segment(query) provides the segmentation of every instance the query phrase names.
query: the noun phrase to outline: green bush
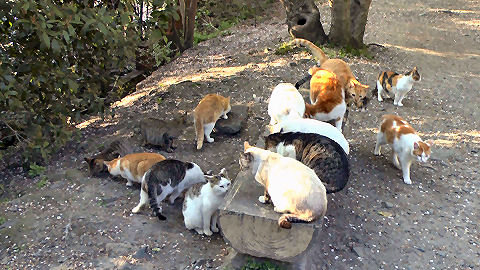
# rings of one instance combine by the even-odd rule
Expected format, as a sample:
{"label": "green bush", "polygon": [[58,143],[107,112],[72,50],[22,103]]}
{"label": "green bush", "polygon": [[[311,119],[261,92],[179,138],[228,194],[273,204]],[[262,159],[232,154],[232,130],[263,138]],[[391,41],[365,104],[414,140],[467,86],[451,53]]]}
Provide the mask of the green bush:
{"label": "green bush", "polygon": [[135,68],[135,63],[140,45],[147,44],[146,52],[155,57],[157,63],[164,61],[170,53],[164,40],[169,18],[177,13],[172,1],[153,0],[143,2],[150,3],[150,20],[144,20],[140,23],[135,11],[136,2],[131,0],[119,1],[115,7],[103,5],[101,1],[73,0],[69,1],[53,0],[19,0],[0,3],[0,147],[5,148],[12,143],[23,149],[23,162],[39,161],[46,159],[51,151],[60,148],[71,136],[73,131],[72,124],[81,120],[82,116],[88,113],[104,113],[107,104],[134,90],[118,83],[119,78]]}

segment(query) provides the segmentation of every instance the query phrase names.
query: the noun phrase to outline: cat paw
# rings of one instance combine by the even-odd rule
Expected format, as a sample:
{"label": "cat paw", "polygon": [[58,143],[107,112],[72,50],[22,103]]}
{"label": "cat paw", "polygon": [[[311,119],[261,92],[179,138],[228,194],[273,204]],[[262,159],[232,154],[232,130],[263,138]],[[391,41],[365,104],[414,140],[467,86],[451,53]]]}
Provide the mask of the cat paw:
{"label": "cat paw", "polygon": [[224,119],[228,119],[228,117],[226,114],[224,115],[223,116]]}
{"label": "cat paw", "polygon": [[138,206],[132,209],[132,213],[136,213],[140,212],[141,207]]}
{"label": "cat paw", "polygon": [[383,98],[379,96],[378,99],[379,102],[383,102]]}
{"label": "cat paw", "polygon": [[412,183],[410,179],[404,179],[404,183],[409,185],[413,184]]}
{"label": "cat paw", "polygon": [[176,198],[172,200],[170,197],[169,202],[172,206],[173,205]]}
{"label": "cat paw", "polygon": [[203,234],[203,230],[202,230],[198,228],[195,229],[195,230],[198,234],[202,235]]}
{"label": "cat paw", "polygon": [[267,202],[266,198],[264,197],[266,196],[259,196],[258,200],[260,200],[258,201],[264,204],[268,203]]}
{"label": "cat paw", "polygon": [[207,142],[211,143],[215,141],[214,140],[213,138],[207,138],[207,140],[206,138]]}
{"label": "cat paw", "polygon": [[211,231],[215,233],[219,232],[219,229],[215,226],[216,227],[212,227],[211,230]]}
{"label": "cat paw", "polygon": [[203,230],[203,233],[208,236],[211,236],[213,234],[212,231],[208,230]]}
{"label": "cat paw", "polygon": [[397,103],[397,106],[401,106],[399,107],[405,106],[401,103]]}
{"label": "cat paw", "polygon": [[133,186],[133,182],[129,181],[126,183],[127,188],[128,187],[129,187]]}

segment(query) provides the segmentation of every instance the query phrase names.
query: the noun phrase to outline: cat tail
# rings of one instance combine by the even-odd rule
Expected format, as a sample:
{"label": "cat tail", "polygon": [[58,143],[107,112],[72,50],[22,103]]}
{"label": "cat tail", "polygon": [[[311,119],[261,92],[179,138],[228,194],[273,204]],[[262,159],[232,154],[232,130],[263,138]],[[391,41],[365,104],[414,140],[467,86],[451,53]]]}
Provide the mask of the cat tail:
{"label": "cat tail", "polygon": [[279,226],[286,229],[290,229],[292,226],[291,222],[292,223],[308,223],[314,220],[314,216],[310,213],[306,212],[308,213],[298,214],[284,214],[279,218],[278,222]]}
{"label": "cat tail", "polygon": [[313,77],[311,76],[313,75],[309,74],[307,75],[303,78],[297,82],[295,84],[295,88],[298,90],[300,87],[302,85],[308,81]]}
{"label": "cat tail", "polygon": [[294,44],[297,45],[301,45],[309,49],[311,53],[317,60],[319,65],[320,65],[324,62],[330,58],[323,52],[323,50],[318,47],[313,43],[307,40],[297,38],[290,42],[290,45]]}
{"label": "cat tail", "polygon": [[197,145],[197,149],[201,149],[203,145],[204,137],[204,129],[203,124],[200,118],[196,116],[195,115],[194,122],[196,135]]}
{"label": "cat tail", "polygon": [[148,170],[144,177],[146,181],[147,185],[147,191],[150,202],[150,206],[152,209],[154,213],[158,218],[160,220],[166,220],[166,217],[160,212],[160,208],[158,207],[157,196],[157,185],[156,176],[151,174],[151,170]]}

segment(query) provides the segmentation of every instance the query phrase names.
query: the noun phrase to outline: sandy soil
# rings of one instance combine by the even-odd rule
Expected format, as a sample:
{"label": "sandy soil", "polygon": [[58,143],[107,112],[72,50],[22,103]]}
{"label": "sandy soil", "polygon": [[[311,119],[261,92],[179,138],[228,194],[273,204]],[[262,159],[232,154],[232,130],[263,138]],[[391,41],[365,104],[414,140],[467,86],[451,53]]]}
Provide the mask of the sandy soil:
{"label": "sandy soil", "polygon": [[[351,144],[351,179],[346,189],[329,197],[329,205],[322,237],[317,239],[311,252],[311,269],[480,269],[479,195],[480,109],[480,5],[477,1],[459,0],[393,1],[379,0],[372,3],[365,38],[366,43],[378,43],[369,47],[374,59],[354,58],[346,59],[359,80],[374,87],[377,74],[385,68],[404,73],[416,65],[422,77],[404,101],[404,108],[395,108],[391,100],[381,103],[373,99],[365,112],[351,111],[344,134]],[[81,125],[82,139],[68,146],[49,164],[47,172],[48,184],[40,188],[33,181],[14,172],[2,172],[1,180],[8,178],[6,189],[22,197],[14,199],[10,197],[0,205],[0,215],[5,222],[0,227],[0,266],[9,269],[74,269],[87,268],[110,269],[202,269],[218,267],[228,252],[228,247],[218,233],[212,237],[199,236],[184,229],[180,200],[173,206],[164,206],[168,220],[162,223],[148,214],[131,215],[130,211],[138,201],[138,187],[127,188],[124,181],[89,177],[83,156],[95,152],[99,145],[119,136],[130,137],[139,145],[138,130],[133,126],[143,117],[171,118],[184,111],[191,112],[203,95],[213,92],[232,97],[233,103],[249,105],[249,113],[245,128],[236,136],[215,136],[215,143],[206,145],[201,151],[194,150],[194,133],[191,127],[186,129],[175,152],[164,156],[197,162],[204,170],[226,167],[232,178],[238,173],[238,155],[245,140],[255,142],[269,121],[265,102],[274,86],[281,82],[297,82],[314,62],[307,53],[297,50],[286,55],[274,55],[274,47],[289,39],[283,20],[283,12],[279,3],[270,20],[256,25],[248,24],[235,27],[230,35],[202,43],[159,70],[137,86],[138,91],[115,105],[115,116],[104,119],[94,118]],[[376,130],[380,116],[386,113],[395,113],[404,117],[418,130],[422,138],[436,140],[431,159],[426,164],[414,164],[412,168],[412,185],[403,184],[400,170],[395,169],[391,161],[391,150],[387,147],[379,157],[373,155]],[[254,101],[253,94],[260,98]]]}

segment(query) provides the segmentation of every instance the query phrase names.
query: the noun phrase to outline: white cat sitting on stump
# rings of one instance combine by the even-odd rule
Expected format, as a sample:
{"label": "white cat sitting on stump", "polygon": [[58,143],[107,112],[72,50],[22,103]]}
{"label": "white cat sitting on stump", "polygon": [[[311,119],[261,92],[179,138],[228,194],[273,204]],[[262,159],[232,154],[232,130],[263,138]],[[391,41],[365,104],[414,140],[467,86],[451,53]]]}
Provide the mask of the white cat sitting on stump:
{"label": "white cat sitting on stump", "polygon": [[401,117],[394,115],[384,115],[377,136],[376,146],[374,152],[375,155],[380,155],[381,146],[387,144],[392,145],[393,153],[393,162],[396,167],[402,170],[403,174],[403,179],[406,184],[412,184],[410,176],[410,168],[411,164],[414,160],[418,160],[420,162],[425,162],[429,159],[431,152],[431,147],[434,141],[430,140],[423,142],[421,139],[416,133],[414,129]]}
{"label": "white cat sitting on stump", "polygon": [[227,177],[225,168],[223,168],[219,175],[204,175],[208,183],[199,183],[191,187],[186,193],[183,205],[182,213],[183,213],[185,225],[188,230],[195,229],[198,234],[212,235],[212,232],[218,232],[219,230],[217,226],[218,214],[218,209],[230,187],[231,182]]}

